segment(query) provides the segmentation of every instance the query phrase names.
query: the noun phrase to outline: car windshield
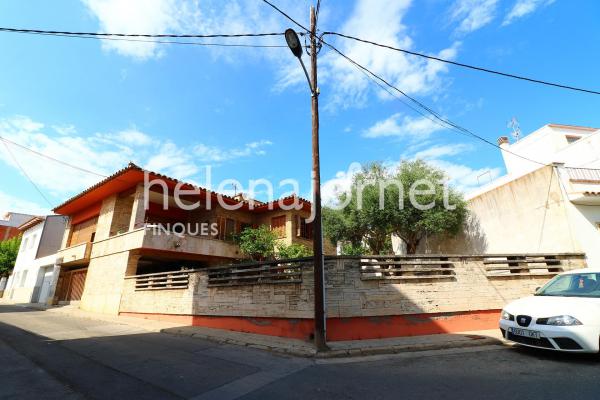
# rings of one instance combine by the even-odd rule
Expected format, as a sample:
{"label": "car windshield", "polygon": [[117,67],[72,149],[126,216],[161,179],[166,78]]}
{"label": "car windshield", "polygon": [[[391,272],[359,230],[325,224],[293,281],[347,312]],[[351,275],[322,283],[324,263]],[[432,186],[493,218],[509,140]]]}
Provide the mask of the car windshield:
{"label": "car windshield", "polygon": [[575,274],[569,274],[557,276],[549,282],[536,293],[537,296],[554,296],[577,297],[600,297],[600,273],[579,273]]}

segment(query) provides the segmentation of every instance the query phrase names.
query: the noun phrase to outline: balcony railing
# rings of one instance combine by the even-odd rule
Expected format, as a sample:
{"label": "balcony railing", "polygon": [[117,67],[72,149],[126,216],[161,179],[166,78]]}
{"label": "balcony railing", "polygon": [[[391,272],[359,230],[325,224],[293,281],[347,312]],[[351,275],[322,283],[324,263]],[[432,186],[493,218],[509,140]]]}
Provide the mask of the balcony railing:
{"label": "balcony railing", "polygon": [[77,244],[58,251],[57,256],[57,261],[63,264],[69,264],[84,263],[89,261],[92,247],[92,242],[85,242],[83,243]]}
{"label": "balcony railing", "polygon": [[188,289],[190,273],[194,272],[194,270],[182,270],[180,271],[171,271],[165,272],[144,274],[126,277],[126,279],[135,279],[135,291],[158,290]]}
{"label": "balcony railing", "polygon": [[570,180],[573,182],[596,183],[600,183],[600,169],[578,168],[565,168],[568,174]]}
{"label": "balcony railing", "polygon": [[208,287],[225,286],[260,285],[261,284],[293,284],[302,282],[302,269],[303,265],[309,258],[303,259],[283,260],[242,264],[211,268],[208,269]]}

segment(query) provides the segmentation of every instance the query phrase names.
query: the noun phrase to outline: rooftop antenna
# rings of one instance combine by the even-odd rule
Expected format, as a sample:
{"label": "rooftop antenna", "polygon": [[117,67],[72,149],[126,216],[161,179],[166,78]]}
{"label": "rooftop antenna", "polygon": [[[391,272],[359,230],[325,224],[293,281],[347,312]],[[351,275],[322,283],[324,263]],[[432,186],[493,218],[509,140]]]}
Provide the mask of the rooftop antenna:
{"label": "rooftop antenna", "polygon": [[513,138],[518,142],[521,136],[521,131],[519,123],[516,117],[512,117],[507,126],[508,127],[512,129],[512,134]]}

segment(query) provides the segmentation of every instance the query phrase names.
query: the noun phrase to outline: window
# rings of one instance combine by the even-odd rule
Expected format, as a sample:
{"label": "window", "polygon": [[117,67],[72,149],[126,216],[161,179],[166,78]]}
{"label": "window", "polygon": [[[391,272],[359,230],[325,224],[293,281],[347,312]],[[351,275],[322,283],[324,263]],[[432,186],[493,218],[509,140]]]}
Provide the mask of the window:
{"label": "window", "polygon": [[79,244],[88,242],[93,241],[95,235],[97,222],[97,217],[95,217],[72,226],[70,239],[69,246],[73,246]]}
{"label": "window", "polygon": [[33,248],[35,245],[36,240],[37,238],[37,234],[34,234],[32,237],[30,242],[29,243],[29,248]]}
{"label": "window", "polygon": [[227,218],[225,224],[225,240],[228,241],[233,241],[235,233],[235,228],[236,224],[234,220],[230,218]]}
{"label": "window", "polygon": [[24,238],[23,243],[22,243],[20,251],[22,252],[23,251],[27,249],[29,238],[27,237],[28,238]]}
{"label": "window", "polygon": [[573,143],[580,139],[581,138],[580,136],[566,135],[566,139],[568,143],[569,144]]}
{"label": "window", "polygon": [[252,224],[248,223],[242,222],[240,226],[240,233],[244,231],[244,230],[248,228],[252,228]]}
{"label": "window", "polygon": [[299,216],[297,218],[297,236],[305,239],[312,240],[313,236],[313,227],[312,223],[307,223],[305,219]]}
{"label": "window", "polygon": [[600,273],[580,273],[574,274],[558,275],[535,294],[539,296],[578,297],[592,297],[596,298],[600,297]]}
{"label": "window", "polygon": [[26,281],[27,273],[29,271],[25,270],[21,272],[20,281],[20,285],[18,286],[23,287]]}
{"label": "window", "polygon": [[276,233],[276,235],[280,238],[287,236],[285,231],[286,225],[286,216],[284,215],[280,216],[271,218],[271,230]]}
{"label": "window", "polygon": [[237,232],[236,227],[237,225],[235,220],[231,218],[221,217],[217,217],[218,231],[216,237],[220,240],[229,241],[233,241],[234,236]]}

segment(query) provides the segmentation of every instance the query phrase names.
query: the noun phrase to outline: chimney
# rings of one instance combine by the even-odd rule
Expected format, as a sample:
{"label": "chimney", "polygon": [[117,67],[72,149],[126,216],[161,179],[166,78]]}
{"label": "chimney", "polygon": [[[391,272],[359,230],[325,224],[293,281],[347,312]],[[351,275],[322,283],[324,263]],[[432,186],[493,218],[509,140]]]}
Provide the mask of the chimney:
{"label": "chimney", "polygon": [[509,138],[506,136],[500,136],[497,141],[498,145],[502,148],[504,148],[510,145]]}
{"label": "chimney", "polygon": [[240,193],[236,194],[232,197],[237,201],[242,202],[247,200],[247,196],[242,192]]}

